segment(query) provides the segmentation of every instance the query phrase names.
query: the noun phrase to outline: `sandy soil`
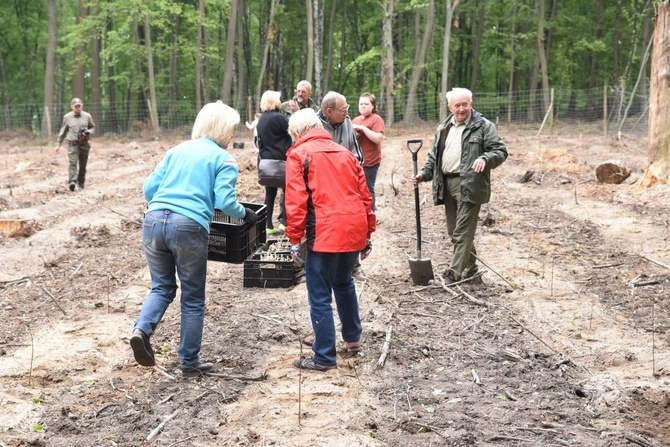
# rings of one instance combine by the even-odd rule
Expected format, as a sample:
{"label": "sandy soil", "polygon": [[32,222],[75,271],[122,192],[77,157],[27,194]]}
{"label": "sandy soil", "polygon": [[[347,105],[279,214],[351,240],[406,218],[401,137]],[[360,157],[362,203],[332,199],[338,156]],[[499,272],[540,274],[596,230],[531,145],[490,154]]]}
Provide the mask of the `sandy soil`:
{"label": "sandy soil", "polygon": [[[356,356],[341,351],[338,370],[326,373],[298,372],[290,362],[309,351],[310,324],[304,283],[287,289],[244,288],[242,264],[209,263],[203,359],[216,362],[218,376],[182,380],[178,368],[179,312],[175,302],[152,338],[160,366],[141,368],[134,361],[127,339],[151,283],[141,249],[142,181],[175,141],[94,139],[86,190],[70,193],[66,186],[67,157],[18,136],[6,136],[0,146],[0,219],[25,219],[25,229],[12,237],[0,236],[0,446],[432,446],[653,446],[670,445],[668,316],[670,190],[666,185],[647,189],[637,186],[646,164],[646,141],[626,138],[622,142],[601,138],[573,126],[567,131],[539,137],[501,127],[511,158],[494,172],[491,206],[483,208],[476,240],[485,285],[417,287],[411,283],[408,256],[415,256],[416,236],[410,155],[405,146],[406,138],[427,138],[419,157],[421,165],[433,140],[432,127],[388,134],[378,181],[379,230],[373,235],[374,249],[363,265],[369,281],[357,284],[364,327],[364,350]],[[429,184],[421,184],[423,257],[429,257],[436,275],[445,270],[453,250],[445,229],[443,208],[432,206]],[[262,203],[263,192],[256,182],[254,156],[248,133],[240,132],[236,141],[245,141],[245,149],[230,149],[240,163],[239,197],[244,201]],[[597,184],[594,168],[607,159],[619,159],[634,172],[622,185]],[[390,342],[385,364],[379,364],[387,338]],[[535,171],[529,182],[519,183],[528,170]]]}

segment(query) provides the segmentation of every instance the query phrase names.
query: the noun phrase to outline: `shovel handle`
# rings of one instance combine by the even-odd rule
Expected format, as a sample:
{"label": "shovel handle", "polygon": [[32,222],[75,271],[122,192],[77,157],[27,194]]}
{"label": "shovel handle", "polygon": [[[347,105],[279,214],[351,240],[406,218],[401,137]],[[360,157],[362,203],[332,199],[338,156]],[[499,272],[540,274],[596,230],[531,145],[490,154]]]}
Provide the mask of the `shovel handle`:
{"label": "shovel handle", "polygon": [[[416,155],[421,148],[423,143],[423,139],[408,139],[407,142],[407,149],[411,152],[413,156]],[[415,150],[412,149],[412,145],[416,145],[414,144],[418,144],[418,145]]]}

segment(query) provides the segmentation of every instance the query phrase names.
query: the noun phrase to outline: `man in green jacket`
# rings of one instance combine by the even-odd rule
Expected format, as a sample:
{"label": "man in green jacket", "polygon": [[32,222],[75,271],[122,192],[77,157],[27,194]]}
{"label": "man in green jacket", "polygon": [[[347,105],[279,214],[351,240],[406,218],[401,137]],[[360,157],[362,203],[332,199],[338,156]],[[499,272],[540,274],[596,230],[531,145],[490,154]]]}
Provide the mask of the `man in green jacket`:
{"label": "man in green jacket", "polygon": [[94,131],[95,125],[93,120],[90,114],[83,111],[83,103],[81,99],[74,97],[71,102],[71,107],[72,111],[66,114],[63,119],[63,123],[58,136],[57,142],[56,153],[60,153],[62,141],[67,140],[68,144],[69,176],[69,190],[74,191],[77,184],[81,190],[85,187],[86,173],[87,164],[90,148],[89,138]]}
{"label": "man in green jacket", "polygon": [[503,163],[508,155],[506,147],[493,124],[472,108],[472,91],[462,88],[455,88],[446,94],[450,114],[445,121],[438,126],[433,147],[424,166],[412,180],[414,184],[423,181],[433,180],[433,197],[435,205],[444,204],[445,208],[448,233],[454,245],[454,254],[450,266],[442,276],[447,285],[473,276],[478,273],[474,240],[479,212],[482,204],[488,203],[491,194],[490,179],[490,171]]}

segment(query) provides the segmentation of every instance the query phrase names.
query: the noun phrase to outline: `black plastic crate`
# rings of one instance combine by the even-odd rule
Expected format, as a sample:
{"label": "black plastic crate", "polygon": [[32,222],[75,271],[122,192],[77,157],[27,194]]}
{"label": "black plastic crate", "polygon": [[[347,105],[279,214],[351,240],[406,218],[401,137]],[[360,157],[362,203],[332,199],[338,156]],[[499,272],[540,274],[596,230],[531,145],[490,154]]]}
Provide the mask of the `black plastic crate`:
{"label": "black plastic crate", "polygon": [[289,251],[284,251],[282,247],[278,247],[279,244],[286,243],[286,249],[289,243],[270,240],[263,247],[244,262],[244,274],[243,287],[274,288],[286,288],[291,287],[297,283],[300,277],[304,275],[304,269],[298,267],[294,264]]}
{"label": "black plastic crate", "polygon": [[230,263],[242,263],[261,246],[266,242],[266,205],[240,202],[244,206],[253,210],[259,217],[255,225],[240,219],[231,217],[216,209],[210,226],[210,231],[208,241],[208,260]]}

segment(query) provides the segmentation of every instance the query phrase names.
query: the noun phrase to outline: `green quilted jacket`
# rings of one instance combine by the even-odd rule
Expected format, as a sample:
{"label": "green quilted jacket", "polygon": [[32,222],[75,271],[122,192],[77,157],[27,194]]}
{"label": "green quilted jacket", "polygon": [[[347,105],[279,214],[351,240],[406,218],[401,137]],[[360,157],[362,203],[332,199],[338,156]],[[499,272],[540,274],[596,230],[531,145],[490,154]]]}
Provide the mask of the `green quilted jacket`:
{"label": "green quilted jacket", "polygon": [[[479,204],[486,204],[490,199],[491,192],[490,181],[490,171],[503,163],[508,157],[506,146],[498,134],[495,125],[482,116],[478,111],[472,109],[471,122],[462,134],[462,150],[460,168],[461,201]],[[442,157],[443,148],[438,148],[442,132],[450,132],[452,114],[436,129],[435,142],[426,162],[418,174],[422,175],[422,181],[433,180],[433,197],[435,205],[444,204],[444,177],[441,173]],[[486,162],[486,167],[484,171],[476,174],[471,167],[477,158],[483,158]]]}

